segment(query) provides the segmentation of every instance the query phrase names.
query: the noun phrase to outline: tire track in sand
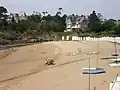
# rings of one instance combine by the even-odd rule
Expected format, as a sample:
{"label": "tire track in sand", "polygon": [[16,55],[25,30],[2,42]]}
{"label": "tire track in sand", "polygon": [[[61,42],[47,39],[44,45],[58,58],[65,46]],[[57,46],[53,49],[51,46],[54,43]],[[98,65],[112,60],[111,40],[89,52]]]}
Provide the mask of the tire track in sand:
{"label": "tire track in sand", "polygon": [[82,59],[78,60],[74,60],[64,63],[51,67],[48,67],[42,70],[40,69],[41,70],[37,70],[33,72],[28,73],[21,75],[16,76],[3,80],[0,81],[0,83],[3,83],[9,81],[15,80],[20,78],[25,77],[39,73],[39,72],[48,70],[54,68],[62,66],[76,62],[79,62],[84,60],[86,59]]}

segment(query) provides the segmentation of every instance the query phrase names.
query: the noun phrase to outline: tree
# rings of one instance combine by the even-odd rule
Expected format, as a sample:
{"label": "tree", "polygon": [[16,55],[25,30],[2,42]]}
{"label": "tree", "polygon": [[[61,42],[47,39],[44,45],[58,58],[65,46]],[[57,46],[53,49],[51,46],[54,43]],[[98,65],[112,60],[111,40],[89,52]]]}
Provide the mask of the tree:
{"label": "tree", "polygon": [[46,11],[44,12],[42,12],[45,17],[47,13],[48,15],[48,12]]}
{"label": "tree", "polygon": [[24,16],[27,17],[27,15],[24,11]]}
{"label": "tree", "polygon": [[45,16],[45,12],[42,12],[44,16]]}
{"label": "tree", "polygon": [[64,10],[62,8],[58,8],[58,13],[57,11],[56,15],[61,15],[61,11]]}
{"label": "tree", "polygon": [[2,6],[0,6],[0,17],[3,17],[4,19],[4,14],[5,16],[7,12],[8,12],[6,8]]}
{"label": "tree", "polygon": [[62,17],[62,21],[65,23],[67,16],[65,13]]}
{"label": "tree", "polygon": [[0,6],[0,24],[2,27],[0,28],[4,29],[5,25],[7,25],[7,17],[8,19],[7,12],[8,12],[6,8],[2,6]]}
{"label": "tree", "polygon": [[27,18],[31,21],[33,21],[37,23],[41,22],[41,15],[31,15]]}
{"label": "tree", "polygon": [[90,30],[90,32],[100,32],[101,28],[101,24],[100,20],[97,16],[95,11],[93,11],[91,15],[90,13],[90,16],[87,18],[89,18],[89,22],[88,26]]}
{"label": "tree", "polygon": [[89,21],[93,22],[94,21],[100,21],[98,17],[97,16],[95,11],[93,11],[91,15],[90,13],[89,20]]}
{"label": "tree", "polygon": [[66,28],[66,22],[65,24],[67,16],[65,13],[62,17],[62,18],[63,30],[67,29]]}
{"label": "tree", "polygon": [[105,31],[109,31],[114,29],[112,28],[116,26],[116,20],[110,19],[105,21],[104,21],[102,25],[102,29],[100,30]]}
{"label": "tree", "polygon": [[113,30],[112,29],[113,33],[114,34],[120,36],[120,24],[117,25],[112,28]]}
{"label": "tree", "polygon": [[48,14],[47,10],[45,13]]}
{"label": "tree", "polygon": [[62,8],[58,8],[60,12],[62,9]]}

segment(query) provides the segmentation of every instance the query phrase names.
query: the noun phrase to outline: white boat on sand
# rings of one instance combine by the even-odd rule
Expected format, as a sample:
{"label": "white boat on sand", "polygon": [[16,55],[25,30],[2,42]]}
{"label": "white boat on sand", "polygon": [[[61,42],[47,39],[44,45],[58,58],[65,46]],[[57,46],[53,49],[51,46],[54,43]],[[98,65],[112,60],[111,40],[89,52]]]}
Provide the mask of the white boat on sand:
{"label": "white boat on sand", "polygon": [[110,61],[120,61],[120,58],[116,59],[110,59]]}
{"label": "white boat on sand", "polygon": [[120,75],[117,75],[116,79],[112,80],[112,82],[110,82],[109,90],[120,90]]}
{"label": "white boat on sand", "polygon": [[82,68],[82,70],[94,70],[103,69],[105,68]]}
{"label": "white boat on sand", "polygon": [[109,66],[114,67],[120,67],[120,62],[116,62],[109,64]]}

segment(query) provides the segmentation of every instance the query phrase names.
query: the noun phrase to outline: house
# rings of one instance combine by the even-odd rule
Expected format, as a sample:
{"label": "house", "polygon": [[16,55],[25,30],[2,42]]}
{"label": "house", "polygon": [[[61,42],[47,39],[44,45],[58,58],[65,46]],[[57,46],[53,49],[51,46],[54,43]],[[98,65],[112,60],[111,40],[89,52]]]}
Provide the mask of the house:
{"label": "house", "polygon": [[86,30],[84,29],[87,28],[88,24],[88,20],[86,16],[84,15],[78,16],[80,15],[76,15],[72,14],[74,15],[69,15],[66,19],[66,30],[63,32],[78,32]]}

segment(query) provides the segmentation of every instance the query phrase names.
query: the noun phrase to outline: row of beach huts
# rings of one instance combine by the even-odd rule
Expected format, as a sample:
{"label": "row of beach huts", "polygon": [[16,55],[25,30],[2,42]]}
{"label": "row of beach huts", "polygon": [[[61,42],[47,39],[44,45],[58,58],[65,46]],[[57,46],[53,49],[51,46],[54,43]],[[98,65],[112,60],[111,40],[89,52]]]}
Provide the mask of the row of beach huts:
{"label": "row of beach huts", "polygon": [[120,43],[120,37],[102,37],[98,38],[92,37],[83,37],[71,36],[73,37],[68,36],[64,37],[66,36],[62,36],[62,40],[65,41],[63,40],[70,41],[83,41],[81,40],[88,41],[99,41],[97,40],[104,41],[115,42]]}

